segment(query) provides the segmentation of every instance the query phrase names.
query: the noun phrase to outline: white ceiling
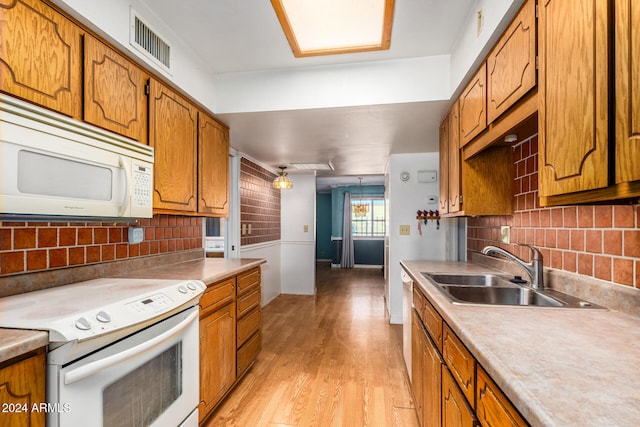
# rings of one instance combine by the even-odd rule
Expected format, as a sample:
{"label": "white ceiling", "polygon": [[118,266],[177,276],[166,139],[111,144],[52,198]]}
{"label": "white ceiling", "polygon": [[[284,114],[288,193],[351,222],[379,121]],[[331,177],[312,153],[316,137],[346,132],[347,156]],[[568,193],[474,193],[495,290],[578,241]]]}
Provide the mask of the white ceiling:
{"label": "white ceiling", "polygon": [[[175,33],[181,40],[217,74],[267,70],[277,70],[324,65],[349,64],[423,57],[450,53],[462,25],[469,13],[475,13],[468,0],[396,0],[391,45],[388,51],[303,58],[294,58],[269,0],[148,0],[147,4]],[[439,121],[449,104],[445,101],[378,105],[280,111],[227,113],[216,116],[230,126],[232,147],[273,168],[295,162],[331,162],[336,171],[318,175],[351,176],[350,181],[358,182],[353,176],[384,174],[389,154],[437,151],[437,132]]]}

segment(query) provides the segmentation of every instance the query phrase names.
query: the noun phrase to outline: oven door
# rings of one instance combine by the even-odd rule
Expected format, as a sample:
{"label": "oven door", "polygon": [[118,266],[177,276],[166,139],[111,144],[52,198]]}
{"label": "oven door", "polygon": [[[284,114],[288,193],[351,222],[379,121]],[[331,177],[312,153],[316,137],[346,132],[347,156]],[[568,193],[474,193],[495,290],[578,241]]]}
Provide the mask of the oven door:
{"label": "oven door", "polygon": [[49,365],[49,403],[53,410],[49,412],[48,425],[64,427],[93,425],[98,426],[197,426],[197,408],[199,397],[199,351],[198,308],[193,307],[74,362],[62,367],[54,365]]}

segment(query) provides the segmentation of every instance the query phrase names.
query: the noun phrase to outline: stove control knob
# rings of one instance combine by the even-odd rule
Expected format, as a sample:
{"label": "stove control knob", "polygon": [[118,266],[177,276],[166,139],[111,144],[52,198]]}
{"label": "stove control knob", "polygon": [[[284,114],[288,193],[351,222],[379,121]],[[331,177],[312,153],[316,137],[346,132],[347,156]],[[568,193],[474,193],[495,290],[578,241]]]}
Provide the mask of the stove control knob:
{"label": "stove control knob", "polygon": [[105,323],[109,323],[111,320],[111,318],[109,314],[104,311],[99,311],[96,315],[96,319],[100,322]]}
{"label": "stove control knob", "polygon": [[178,287],[178,291],[181,293],[186,294],[188,292],[187,288],[183,285],[181,285]]}
{"label": "stove control knob", "polygon": [[197,290],[197,286],[192,282],[188,282],[187,286],[190,290],[194,291]]}
{"label": "stove control knob", "polygon": [[81,330],[89,330],[91,329],[91,325],[89,321],[84,317],[80,317],[80,318],[76,320],[75,324],[76,328],[80,329]]}

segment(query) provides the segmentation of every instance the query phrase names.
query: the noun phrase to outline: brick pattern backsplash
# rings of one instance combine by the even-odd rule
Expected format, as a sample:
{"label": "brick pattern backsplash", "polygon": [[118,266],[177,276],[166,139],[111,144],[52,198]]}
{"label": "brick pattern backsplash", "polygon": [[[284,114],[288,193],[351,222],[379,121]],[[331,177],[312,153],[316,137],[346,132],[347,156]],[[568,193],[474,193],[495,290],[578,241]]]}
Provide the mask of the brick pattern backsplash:
{"label": "brick pattern backsplash", "polygon": [[[63,222],[0,222],[0,276],[77,266],[151,255],[183,251],[202,247],[202,218],[170,215],[157,215],[150,219],[139,219],[136,224],[119,223]],[[144,227],[144,241],[138,244],[128,245],[128,229],[131,225]]]}
{"label": "brick pattern backsplash", "polygon": [[[542,208],[538,205],[538,180],[537,169],[538,151],[537,136],[514,146],[514,215],[468,218],[467,250],[480,251],[485,245],[496,245],[508,250],[526,260],[530,258],[529,250],[514,243],[534,245],[543,253],[545,266],[616,283],[640,288],[640,207],[636,204],[567,206]],[[511,245],[500,243],[500,228],[503,224],[511,227]]]}
{"label": "brick pattern backsplash", "polygon": [[[241,158],[240,192],[241,216],[241,225],[245,231],[241,227],[241,245],[247,245],[279,240],[281,236],[280,207],[280,190],[272,188],[272,183],[276,175],[245,158]],[[249,226],[252,231],[249,235]]]}

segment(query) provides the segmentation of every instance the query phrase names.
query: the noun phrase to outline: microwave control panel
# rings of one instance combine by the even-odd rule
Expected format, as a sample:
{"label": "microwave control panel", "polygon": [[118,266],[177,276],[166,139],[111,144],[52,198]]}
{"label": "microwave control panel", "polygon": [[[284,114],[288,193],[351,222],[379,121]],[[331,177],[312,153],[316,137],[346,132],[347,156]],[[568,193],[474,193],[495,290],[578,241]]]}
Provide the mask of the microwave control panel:
{"label": "microwave control panel", "polygon": [[153,181],[152,168],[144,165],[134,164],[133,179],[133,204],[137,206],[146,207],[152,207]]}

